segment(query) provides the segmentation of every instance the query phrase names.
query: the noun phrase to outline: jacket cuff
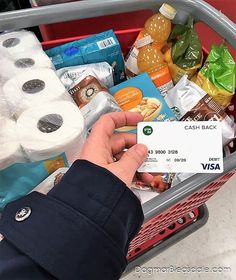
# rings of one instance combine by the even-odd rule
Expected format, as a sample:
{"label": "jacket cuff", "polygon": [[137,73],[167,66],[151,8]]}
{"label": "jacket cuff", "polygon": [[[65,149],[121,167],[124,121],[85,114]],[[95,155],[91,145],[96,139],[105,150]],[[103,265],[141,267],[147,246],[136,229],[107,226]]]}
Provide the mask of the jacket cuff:
{"label": "jacket cuff", "polygon": [[[86,217],[81,214],[70,207],[50,197],[34,192],[29,195],[11,203],[6,206],[5,212],[1,220],[1,224],[0,228],[1,232],[8,241],[55,277],[59,279],[78,279],[91,280],[90,271],[84,271],[81,267],[85,264],[90,264],[93,271],[101,271],[101,267],[104,267],[104,279],[117,279],[126,267],[126,259],[119,248],[109,236],[109,235]],[[15,216],[17,211],[23,207],[28,207],[32,210],[31,214],[28,218],[21,222],[16,221]],[[113,268],[112,275],[107,274],[112,272],[105,269],[106,265]]]}
{"label": "jacket cuff", "polygon": [[[87,161],[81,160],[75,162],[64,176],[60,183],[51,190],[47,196],[34,192],[25,197],[6,205],[0,224],[0,231],[9,242],[54,276],[60,279],[91,279],[91,274],[95,271],[101,271],[101,267],[105,267],[103,273],[104,279],[118,279],[126,265],[126,255],[129,243],[139,229],[143,221],[143,214],[140,201],[123,182],[107,170]],[[22,222],[16,221],[15,216],[19,209],[29,207],[32,211],[29,217]],[[79,267],[86,263],[90,263],[93,269],[82,276]],[[112,267],[112,276],[111,271],[106,267]]]}
{"label": "jacket cuff", "polygon": [[143,213],[140,201],[132,191],[127,187],[125,183],[108,170],[85,160],[76,160],[68,171],[63,177],[59,184],[47,194],[69,205],[81,213],[85,215],[95,223],[100,226],[111,235],[114,240],[118,243],[122,250],[127,249],[127,240],[129,243],[137,233],[143,222]]}

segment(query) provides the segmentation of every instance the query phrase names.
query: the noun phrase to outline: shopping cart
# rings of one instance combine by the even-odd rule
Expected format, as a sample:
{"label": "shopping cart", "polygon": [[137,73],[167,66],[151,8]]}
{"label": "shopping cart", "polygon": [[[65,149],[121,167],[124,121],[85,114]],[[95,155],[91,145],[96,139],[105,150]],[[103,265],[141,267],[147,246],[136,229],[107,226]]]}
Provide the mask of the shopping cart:
{"label": "shopping cart", "polygon": [[[141,262],[155,253],[160,251],[195,230],[206,222],[207,218],[207,211],[204,204],[217,191],[223,186],[236,171],[236,155],[233,142],[228,149],[233,153],[224,158],[224,172],[221,174],[197,174],[188,179],[158,196],[143,204],[143,210],[145,217],[144,223],[137,237],[132,241],[129,249],[128,258],[130,262],[130,267]],[[103,16],[118,14],[143,10],[156,11],[160,5],[164,2],[163,0],[92,0],[88,1],[82,1],[11,12],[0,14],[0,31],[23,28],[45,24],[90,18],[95,18],[102,21],[107,18]],[[196,1],[192,0],[165,0],[166,3],[173,5],[178,11],[174,22],[184,23],[187,19],[189,13],[192,14],[196,22],[204,22],[235,48],[236,48],[236,25],[221,13],[205,2],[201,0]],[[115,32],[121,44],[123,52],[126,53],[132,45],[140,30],[134,26],[133,28],[116,30]],[[45,49],[80,38],[86,37],[86,35],[71,38],[67,38],[44,42],[42,44]],[[229,114],[236,118],[235,98],[230,107]],[[94,33],[100,32],[103,24],[94,26]],[[112,28],[112,21],[109,26]]]}

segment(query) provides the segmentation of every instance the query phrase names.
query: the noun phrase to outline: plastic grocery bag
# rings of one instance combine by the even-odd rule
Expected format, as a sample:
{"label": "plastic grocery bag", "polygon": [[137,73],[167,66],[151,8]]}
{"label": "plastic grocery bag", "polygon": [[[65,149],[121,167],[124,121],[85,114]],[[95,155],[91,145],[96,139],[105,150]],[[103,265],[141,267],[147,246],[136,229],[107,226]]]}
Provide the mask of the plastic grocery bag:
{"label": "plastic grocery bag", "polygon": [[226,108],[229,104],[235,92],[235,77],[236,71],[235,62],[233,58],[229,52],[227,46],[223,44],[220,46],[212,45],[211,50],[204,65],[197,75],[196,83],[214,99],[222,108]]}

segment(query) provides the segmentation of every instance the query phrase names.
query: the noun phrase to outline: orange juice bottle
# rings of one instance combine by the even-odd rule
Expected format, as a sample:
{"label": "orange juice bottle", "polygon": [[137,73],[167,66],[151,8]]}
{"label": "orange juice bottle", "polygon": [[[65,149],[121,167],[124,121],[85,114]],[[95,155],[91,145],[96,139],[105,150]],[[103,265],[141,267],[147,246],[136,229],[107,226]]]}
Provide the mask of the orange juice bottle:
{"label": "orange juice bottle", "polygon": [[[159,10],[159,13],[155,14],[146,21],[143,29],[138,36],[133,46],[130,51],[125,60],[126,72],[128,78],[132,77],[140,73],[145,71],[149,72],[150,68],[154,68],[153,67],[155,63],[153,59],[156,56],[160,58],[161,54],[160,50],[165,44],[170,34],[171,30],[171,20],[176,16],[176,11],[173,7],[169,5],[164,3]],[[146,60],[148,64],[147,57],[151,55],[150,62],[150,67],[145,67],[144,71],[143,66],[140,70],[137,61],[140,61],[147,50]],[[139,53],[143,48],[142,54],[140,57]],[[168,70],[166,68],[166,73]]]}
{"label": "orange juice bottle", "polygon": [[165,97],[167,93],[167,91],[173,87],[173,83],[171,75],[167,64],[164,60],[164,56],[157,46],[155,46],[155,42],[145,46],[140,49],[137,58],[137,63],[139,70],[140,73],[145,72],[147,72],[149,76],[152,80],[153,82],[160,91],[160,92],[164,98]]}
{"label": "orange juice bottle", "polygon": [[143,45],[139,50],[137,57],[137,65],[140,73],[147,72],[154,83],[160,91],[164,98],[169,89],[173,87],[172,79],[167,65],[164,61],[164,57],[160,49],[166,42],[170,34],[171,30],[171,21],[174,17],[176,13],[174,8],[167,4],[163,4],[160,9],[159,13],[155,14],[147,20],[145,24],[144,31],[153,41],[149,43],[146,39],[147,44]]}
{"label": "orange juice bottle", "polygon": [[171,20],[173,20],[176,14],[176,10],[171,6],[165,3],[159,8],[159,13],[155,14],[152,16],[145,22],[144,29],[146,34],[150,35],[154,42],[157,43],[162,44],[166,42],[170,34],[171,30]]}

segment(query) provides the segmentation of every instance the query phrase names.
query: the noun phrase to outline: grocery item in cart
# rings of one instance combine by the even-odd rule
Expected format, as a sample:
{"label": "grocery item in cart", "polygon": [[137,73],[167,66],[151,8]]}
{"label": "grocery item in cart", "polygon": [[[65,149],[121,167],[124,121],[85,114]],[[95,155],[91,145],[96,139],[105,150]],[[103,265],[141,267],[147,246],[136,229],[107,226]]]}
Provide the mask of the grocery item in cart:
{"label": "grocery item in cart", "polygon": [[236,125],[234,122],[223,110],[213,99],[211,96],[210,96],[197,85],[191,81],[189,81],[187,75],[184,75],[174,88],[170,90],[166,96],[165,100],[169,106],[175,114],[177,119],[181,121],[221,121],[222,125],[222,131],[223,145],[227,144],[235,138],[236,129]]}
{"label": "grocery item in cart", "polygon": [[120,46],[116,36],[112,30],[110,30],[91,36],[87,38],[72,42],[62,45],[46,50],[47,55],[51,58],[54,65],[58,69],[65,67],[101,62],[108,62],[114,69],[114,80],[115,84],[119,83],[125,80],[124,67],[124,63],[122,54]]}
{"label": "grocery item in cart", "polygon": [[53,69],[54,67],[51,61],[47,55],[41,50],[32,50],[34,49],[30,50],[25,53],[19,53],[8,55],[4,54],[0,52],[0,72],[3,79],[7,80],[11,78],[16,75],[23,73],[27,70],[29,69],[44,68],[51,68]]}
{"label": "grocery item in cart", "polygon": [[163,47],[167,40],[170,34],[171,30],[171,21],[176,16],[176,11],[173,7],[169,5],[164,3],[159,10],[159,12],[150,17],[145,23],[144,28],[140,33],[133,46],[130,51],[125,60],[126,73],[128,77],[133,77],[139,74],[140,70],[137,63],[137,59],[139,54],[139,49],[145,46],[150,45],[150,49],[146,48],[145,53],[149,52],[153,52],[153,54],[156,50],[160,50]]}
{"label": "grocery item in cart", "polygon": [[36,191],[46,195],[54,186],[58,184],[64,175],[68,170],[68,168],[67,167],[63,167],[58,169],[49,176],[36,187],[30,192],[35,191]]}
{"label": "grocery item in cart", "polygon": [[68,91],[71,95],[80,109],[87,104],[100,92],[104,92],[108,93],[108,89],[104,86],[101,83],[94,72],[92,70],[90,71],[86,70],[72,83],[68,90]]}
{"label": "grocery item in cart", "polygon": [[73,82],[68,89],[68,91],[71,95],[75,101],[77,105],[81,110],[81,114],[82,113],[85,120],[85,124],[88,132],[92,128],[93,124],[104,114],[110,112],[121,111],[121,110],[114,98],[109,92],[107,88],[101,83],[93,70],[86,69],[86,70],[76,77]]}
{"label": "grocery item in cart", "polygon": [[187,25],[176,24],[173,29],[168,40],[172,42],[172,46],[165,51],[165,59],[168,64],[171,75],[175,84],[180,80],[183,75],[187,74],[189,79],[193,78],[192,77],[201,66],[203,58],[201,42],[200,41],[197,33],[194,29],[193,24],[193,19],[190,15]]}
{"label": "grocery item in cart", "polygon": [[1,146],[0,153],[0,170],[1,170],[9,166],[18,161],[22,161],[23,157],[23,151],[22,151],[20,143],[16,133],[16,123],[12,120],[9,119],[5,117],[0,116],[0,148]]}
{"label": "grocery item in cart", "polygon": [[78,110],[77,106],[71,102],[67,101],[54,101],[33,107],[23,112],[17,121],[17,130],[20,142],[24,150],[30,161],[38,161],[47,159],[65,152],[69,163],[72,163],[78,156],[79,151],[84,141],[84,120],[80,110]]}
{"label": "grocery item in cart", "polygon": [[122,111],[114,98],[110,93],[102,91],[97,94],[90,102],[81,108],[81,112],[84,118],[87,131],[91,130],[92,127],[97,120],[103,115],[110,112],[117,112]]}
{"label": "grocery item in cart", "polygon": [[19,53],[23,53],[26,55],[28,51],[32,49],[37,50],[42,50],[41,44],[40,43],[35,35],[31,32],[25,30],[21,30],[21,31],[10,32],[2,33],[0,36],[0,53],[8,55],[13,55]]}
{"label": "grocery item in cart", "polygon": [[64,153],[60,155],[43,161],[31,163],[32,162],[20,163],[16,163],[0,171],[1,184],[0,193],[0,213],[6,204],[27,194],[40,183],[52,173],[56,170],[61,167],[68,167],[68,163]]}
{"label": "grocery item in cart", "polygon": [[140,181],[135,181],[137,182],[133,183],[132,187],[136,189],[146,191],[151,190],[158,193],[161,193],[165,191],[171,187],[172,181],[174,177],[174,174],[172,173],[161,173],[155,175],[151,183],[149,184],[144,183]]}
{"label": "grocery item in cart", "polygon": [[95,63],[83,65],[74,66],[62,68],[57,70],[56,72],[61,81],[67,89],[69,89],[72,83],[78,79],[84,71],[92,71],[95,73],[96,77],[99,77],[99,81],[105,86],[108,88],[114,86],[113,73],[113,68],[106,62],[103,62],[99,63]]}
{"label": "grocery item in cart", "polygon": [[[142,114],[144,118],[144,121],[158,121],[175,120],[175,116],[168,106],[158,90],[155,86],[152,81],[149,77],[147,73],[144,73],[139,75],[120,84],[110,88],[110,92],[113,94],[115,99],[122,110],[125,111],[137,112]],[[126,127],[121,130],[136,132],[136,127]]]}
{"label": "grocery item in cart", "polygon": [[139,50],[139,53],[137,58],[137,62],[140,73],[147,72],[152,80],[153,82],[159,90],[163,97],[166,95],[168,90],[174,87],[172,80],[169,70],[168,65],[164,61],[164,57],[161,51],[156,48],[154,44],[150,44],[143,47]]}
{"label": "grocery item in cart", "polygon": [[27,70],[23,73],[16,76],[10,79],[4,84],[3,89],[4,97],[8,105],[8,108],[11,114],[17,117],[25,110],[30,107],[54,100],[65,99],[70,99],[69,95],[53,70],[49,69],[41,68],[33,70]]}
{"label": "grocery item in cart", "polygon": [[236,72],[235,62],[228,49],[226,45],[222,44],[221,46],[212,45],[211,50],[202,68],[198,73],[196,83],[214,99],[222,108],[226,108],[229,104],[235,92],[235,76]]}

